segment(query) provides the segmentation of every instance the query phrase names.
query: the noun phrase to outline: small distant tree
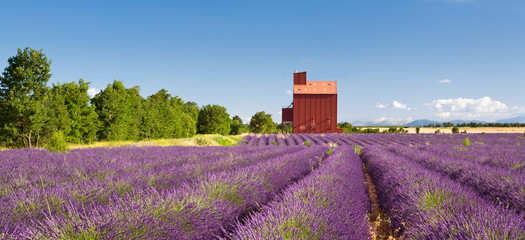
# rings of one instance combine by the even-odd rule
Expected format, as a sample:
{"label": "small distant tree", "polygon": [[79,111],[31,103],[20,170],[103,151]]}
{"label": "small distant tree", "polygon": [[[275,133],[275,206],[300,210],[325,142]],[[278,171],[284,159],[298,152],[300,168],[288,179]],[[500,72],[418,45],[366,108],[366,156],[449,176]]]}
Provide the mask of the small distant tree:
{"label": "small distant tree", "polygon": [[420,133],[420,127],[416,127],[416,133]]}
{"label": "small distant tree", "polygon": [[207,134],[214,134],[229,135],[230,131],[231,120],[226,108],[218,105],[206,105],[201,108],[199,112],[197,126],[198,133]]}
{"label": "small distant tree", "polygon": [[456,126],[455,125],[452,129],[452,133],[459,133],[459,128]]}
{"label": "small distant tree", "polygon": [[237,115],[232,118],[232,120],[230,134],[232,135],[236,135],[248,132],[248,127],[247,125],[243,123],[242,119]]}
{"label": "small distant tree", "polygon": [[293,132],[293,128],[292,123],[279,123],[277,124],[276,125],[277,131],[282,131],[284,133],[291,133]]}
{"label": "small distant tree", "polygon": [[271,114],[266,114],[263,110],[262,112],[258,112],[254,115],[252,117],[250,121],[250,128],[251,132],[256,133],[271,133],[275,131],[275,125],[271,117]]}

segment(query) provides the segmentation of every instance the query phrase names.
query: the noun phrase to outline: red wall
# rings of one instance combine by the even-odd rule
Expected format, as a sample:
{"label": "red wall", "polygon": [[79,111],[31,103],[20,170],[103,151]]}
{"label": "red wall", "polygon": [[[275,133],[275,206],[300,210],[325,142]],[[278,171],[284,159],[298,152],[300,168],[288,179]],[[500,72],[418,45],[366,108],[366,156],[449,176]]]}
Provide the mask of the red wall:
{"label": "red wall", "polygon": [[294,94],[293,101],[293,133],[337,133],[337,94]]}

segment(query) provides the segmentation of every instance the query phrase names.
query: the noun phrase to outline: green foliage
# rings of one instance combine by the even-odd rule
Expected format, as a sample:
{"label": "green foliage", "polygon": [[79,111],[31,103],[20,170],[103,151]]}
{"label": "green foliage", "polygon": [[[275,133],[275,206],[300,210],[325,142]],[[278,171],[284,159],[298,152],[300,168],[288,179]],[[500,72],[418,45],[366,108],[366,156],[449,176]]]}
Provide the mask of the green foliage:
{"label": "green foliage", "polygon": [[307,140],[305,142],[304,140],[304,145],[308,147],[310,147],[310,142],[311,141]]}
{"label": "green foliage", "polygon": [[222,137],[214,137],[213,140],[217,142],[219,145],[224,146],[234,146],[235,144],[229,140]]}
{"label": "green foliage", "polygon": [[357,145],[355,145],[354,148],[355,153],[359,155],[361,154],[361,147]]}
{"label": "green foliage", "polygon": [[49,131],[54,132],[58,130],[63,131],[66,141],[74,143],[89,143],[96,140],[96,132],[99,126],[98,117],[95,111],[95,108],[89,104],[90,98],[87,92],[89,88],[89,84],[80,79],[77,83],[73,82],[61,84],[54,84],[51,93],[51,103],[49,107],[51,110],[49,125],[48,123],[47,127]]}
{"label": "green foliage", "polygon": [[470,147],[470,141],[468,137],[467,138],[466,137],[462,143],[463,145],[468,147],[469,145]]}
{"label": "green foliage", "polygon": [[396,128],[398,127],[388,127],[390,128],[386,131],[383,132],[386,133],[406,133],[408,132],[406,129],[405,131],[403,127]]}
{"label": "green foliage", "polygon": [[416,133],[420,133],[420,127],[416,127]]}
{"label": "green foliage", "polygon": [[211,146],[212,144],[212,143],[209,139],[203,138],[198,138],[197,137],[196,142],[199,146]]}
{"label": "green foliage", "polygon": [[456,126],[455,125],[452,129],[452,133],[459,133],[459,128]]}
{"label": "green foliage", "polygon": [[436,129],[438,130],[435,130],[435,133],[441,133],[440,129]]}
{"label": "green foliage", "polygon": [[516,144],[517,146],[521,146],[521,142],[517,142]]}
{"label": "green foliage", "polygon": [[482,135],[485,135],[486,133],[487,132],[482,132]]}
{"label": "green foliage", "polygon": [[199,112],[197,126],[198,133],[205,134],[214,134],[229,135],[230,131],[231,120],[226,108],[218,105],[206,105],[201,108]]}
{"label": "green foliage", "polygon": [[68,147],[68,144],[66,140],[66,137],[62,131],[58,131],[54,132],[46,145],[46,149],[47,149],[52,152],[64,152],[68,150],[67,145]]}
{"label": "green foliage", "polygon": [[271,143],[276,146],[278,145],[278,142],[275,140],[274,139]]}
{"label": "green foliage", "polygon": [[281,124],[277,124],[276,129],[277,127],[277,131],[281,132],[281,131],[286,134],[289,133],[293,133],[293,128],[292,123],[279,123]]}
{"label": "green foliage", "polygon": [[230,131],[230,135],[236,135],[248,132],[248,125],[243,123],[242,119],[237,115],[232,118],[231,128]]}
{"label": "green foliage", "polygon": [[271,118],[271,114],[267,114],[263,111],[259,112],[258,112],[254,115],[252,117],[249,124],[251,132],[256,133],[273,133],[275,130],[275,124]]}
{"label": "green foliage", "polygon": [[138,87],[129,88],[125,88],[122,82],[114,80],[113,84],[110,84],[92,99],[92,104],[94,105],[101,123],[101,127],[97,133],[99,139],[104,139],[113,141],[130,140],[137,140],[140,138],[140,134],[143,114],[142,107],[144,100],[140,95]]}
{"label": "green foliage", "polygon": [[50,69],[51,63],[42,51],[26,47],[24,50],[18,49],[17,55],[8,59],[8,66],[6,67],[0,80],[0,140],[8,145],[31,147],[35,146],[38,147],[38,142],[49,117],[47,105],[49,102],[48,95],[49,89],[46,84],[51,76]]}
{"label": "green foliage", "polygon": [[161,90],[147,98],[144,102],[143,107],[144,107],[141,128],[141,137],[146,139],[175,138],[190,137],[194,135],[196,130],[195,121],[192,116],[192,108],[187,105],[179,98],[175,96],[171,96],[165,89],[161,89]]}
{"label": "green foliage", "polygon": [[443,190],[438,189],[433,192],[424,192],[424,194],[420,200],[419,207],[424,210],[427,211],[434,211],[439,208],[444,204],[449,201],[450,201],[451,196],[452,198],[451,193],[443,191]]}

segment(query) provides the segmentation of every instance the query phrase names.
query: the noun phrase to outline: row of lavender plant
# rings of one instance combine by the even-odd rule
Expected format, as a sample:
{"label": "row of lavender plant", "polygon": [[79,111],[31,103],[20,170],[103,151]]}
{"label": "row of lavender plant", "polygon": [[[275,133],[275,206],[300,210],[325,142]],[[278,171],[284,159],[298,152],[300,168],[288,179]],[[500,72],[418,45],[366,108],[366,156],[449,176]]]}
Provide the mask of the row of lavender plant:
{"label": "row of lavender plant", "polygon": [[[176,188],[155,188],[144,182],[148,181],[144,164],[136,164],[124,161],[119,162],[122,166],[116,170],[105,169],[113,173],[92,176],[85,174],[87,169],[98,164],[92,161],[85,164],[69,161],[40,161],[33,159],[36,166],[29,171],[32,182],[3,197],[1,215],[9,220],[3,222],[1,226],[8,238],[101,238],[105,239],[154,238],[171,238],[208,239],[221,232],[221,228],[226,227],[236,219],[261,204],[266,202],[286,185],[310,171],[327,148],[307,148],[303,151],[287,154],[231,171],[221,171],[214,173],[206,173],[201,182]],[[9,187],[18,186],[19,179],[11,179]],[[38,167],[43,168],[43,172],[38,172]],[[45,168],[54,164],[58,167]]]}
{"label": "row of lavender plant", "polygon": [[354,153],[354,149],[348,146],[339,148],[323,162],[319,168],[300,181],[289,188],[276,200],[251,217],[243,224],[239,222],[235,231],[229,237],[233,239],[353,239],[362,240],[371,238],[370,230],[367,220],[367,214],[370,207],[370,202],[365,183],[365,178],[362,163],[358,155]]}
{"label": "row of lavender plant", "polygon": [[[421,145],[460,144],[466,137],[470,138],[472,144],[505,145],[521,145],[521,140],[525,143],[523,134],[506,134],[503,133],[499,134],[283,134],[274,135],[268,134],[259,134],[261,135],[250,134],[244,137],[240,145],[252,146],[277,145],[281,145],[286,144],[287,146],[298,145],[304,145],[307,140],[309,145],[320,145],[332,142],[342,145],[362,146],[375,145],[387,146],[398,145],[412,146]],[[285,141],[279,141],[281,137]]]}
{"label": "row of lavender plant", "polygon": [[426,168],[419,164],[402,156],[388,151],[383,147],[370,146],[363,149],[362,158],[366,164],[369,174],[374,180],[380,205],[392,221],[392,226],[408,239],[525,239],[525,216],[509,210],[502,206],[496,206],[482,198],[475,192],[452,180]]}
{"label": "row of lavender plant", "polygon": [[522,173],[525,173],[525,147],[521,146],[511,145],[474,145],[466,147],[455,145],[439,145],[435,146],[421,146],[417,150],[434,152],[441,155],[445,155],[452,158],[459,158],[482,164],[511,170]]}
{"label": "row of lavender plant", "polygon": [[194,184],[205,179],[209,173],[235,170],[268,160],[284,154],[302,151],[304,147],[284,148],[269,147],[257,148],[239,147],[233,148],[227,147],[190,148],[184,147],[147,147],[143,148],[86,149],[74,150],[69,153],[51,153],[46,150],[10,150],[0,152],[0,198],[2,205],[0,212],[3,222],[0,227],[7,234],[25,231],[28,224],[34,220],[43,220],[48,215],[59,215],[78,207],[88,212],[104,205],[108,205],[116,199],[128,196],[136,196],[140,189],[150,189],[154,191],[173,190],[183,185]]}
{"label": "row of lavender plant", "polygon": [[[440,154],[443,152],[414,151],[414,148],[406,147],[391,147],[390,150],[421,164],[427,168],[449,177],[454,180],[466,186],[473,188],[482,196],[488,200],[497,204],[502,203],[511,207],[521,212],[525,212],[525,174],[502,168],[485,165],[460,158],[455,158],[451,157],[447,154]],[[448,151],[459,151],[449,146],[443,146],[449,149]]]}

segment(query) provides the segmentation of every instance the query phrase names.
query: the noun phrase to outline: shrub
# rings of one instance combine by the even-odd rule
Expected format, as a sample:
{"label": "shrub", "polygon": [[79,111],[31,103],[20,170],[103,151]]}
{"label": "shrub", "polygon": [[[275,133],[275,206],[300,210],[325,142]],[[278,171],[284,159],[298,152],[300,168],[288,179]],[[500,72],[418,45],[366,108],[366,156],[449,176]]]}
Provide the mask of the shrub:
{"label": "shrub", "polygon": [[466,137],[462,143],[463,145],[468,147],[469,145],[470,147],[470,141],[468,137],[467,138]]}
{"label": "shrub", "polygon": [[452,133],[459,133],[459,128],[456,126],[455,125],[452,129]]}
{"label": "shrub", "polygon": [[52,152],[65,152],[68,150],[67,146],[69,145],[68,144],[64,135],[62,131],[56,131],[55,133],[54,131],[49,141],[46,146],[46,150],[47,149]]}
{"label": "shrub", "polygon": [[420,127],[416,127],[416,133],[420,133]]}
{"label": "shrub", "polygon": [[441,133],[440,129],[438,129],[434,132],[437,133]]}
{"label": "shrub", "polygon": [[211,146],[212,144],[212,143],[209,139],[203,138],[198,138],[197,137],[196,142],[199,146]]}
{"label": "shrub", "polygon": [[308,148],[310,146],[310,142],[311,141],[307,140],[304,142],[304,146],[305,144]]}
{"label": "shrub", "polygon": [[356,145],[355,147],[354,145],[354,150],[356,154],[360,155],[361,153],[361,147]]}

